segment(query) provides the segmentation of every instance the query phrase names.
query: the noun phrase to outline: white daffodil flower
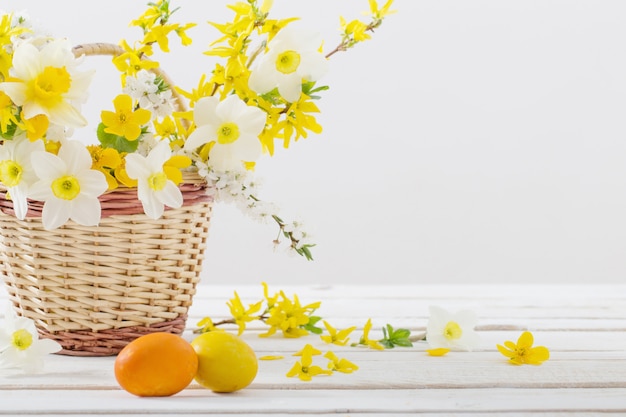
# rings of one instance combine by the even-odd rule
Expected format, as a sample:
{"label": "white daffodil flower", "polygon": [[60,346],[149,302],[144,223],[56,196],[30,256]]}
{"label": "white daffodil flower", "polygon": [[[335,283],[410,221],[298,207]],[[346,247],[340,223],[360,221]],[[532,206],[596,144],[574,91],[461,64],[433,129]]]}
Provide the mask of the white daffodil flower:
{"label": "white daffodil flower", "polygon": [[277,87],[281,96],[289,102],[296,102],[300,98],[303,81],[317,81],[325,75],[328,69],[328,61],[320,51],[322,41],[318,34],[309,31],[301,30],[291,26],[283,28],[269,43],[267,53],[262,56],[252,71],[249,80],[249,87],[260,95],[266,93]]}
{"label": "white daffodil flower", "polygon": [[31,164],[31,154],[38,151],[44,151],[44,143],[40,140],[33,142],[24,137],[23,138],[11,140],[5,140],[0,147],[0,181],[6,186],[12,201],[16,217],[21,220],[25,218],[28,209],[27,198],[29,188],[37,179]]}
{"label": "white daffodil flower", "polygon": [[36,200],[44,201],[42,220],[44,228],[50,230],[60,227],[70,219],[84,226],[97,226],[101,217],[101,208],[98,197],[106,191],[108,187],[105,176],[102,172],[91,169],[92,161],[90,154],[83,144],[77,141],[67,141],[59,150],[58,156],[47,152],[36,152],[32,154],[31,161],[36,174],[39,180],[30,187],[29,197]]}
{"label": "white daffodil flower", "polygon": [[33,320],[23,317],[17,317],[10,306],[6,309],[4,325],[0,327],[0,368],[20,368],[26,372],[38,372],[43,368],[45,355],[58,352],[62,349],[61,345],[55,341],[48,339],[40,339]]}
{"label": "white daffodil flower", "polygon": [[145,214],[152,219],[158,219],[164,213],[164,205],[174,208],[178,208],[182,206],[183,202],[183,197],[181,192],[174,182],[168,179],[163,167],[164,163],[170,159],[172,155],[168,141],[160,141],[150,152],[146,157],[135,153],[126,155],[126,170],[129,177],[138,181],[138,197],[142,204]]}
{"label": "white daffodil flower", "polygon": [[209,153],[209,164],[213,169],[219,171],[242,170],[244,161],[249,162],[255,161],[262,153],[262,145],[258,137],[265,125],[266,115],[263,111],[256,107],[249,106],[234,94],[221,101],[215,96],[201,98],[194,106],[194,122],[197,127],[187,139],[184,149],[190,151],[210,142],[215,142]]}
{"label": "white daffodil flower", "polygon": [[427,327],[426,339],[431,349],[444,348],[469,351],[478,346],[480,342],[480,338],[474,329],[476,325],[477,321],[476,315],[471,311],[465,310],[454,313],[451,313],[439,307],[430,306],[430,315]]}
{"label": "white daffodil flower", "polygon": [[76,59],[71,49],[71,44],[66,40],[55,40],[45,44],[39,49],[30,42],[23,43],[16,47],[13,58],[10,74],[14,80],[0,83],[0,90],[7,94],[15,104],[22,107],[24,118],[29,119],[41,114],[46,115],[51,123],[67,126],[78,127],[87,125],[87,121],[81,114],[77,106],[85,101],[88,95],[88,88],[94,71],[79,72],[76,68],[80,60]]}

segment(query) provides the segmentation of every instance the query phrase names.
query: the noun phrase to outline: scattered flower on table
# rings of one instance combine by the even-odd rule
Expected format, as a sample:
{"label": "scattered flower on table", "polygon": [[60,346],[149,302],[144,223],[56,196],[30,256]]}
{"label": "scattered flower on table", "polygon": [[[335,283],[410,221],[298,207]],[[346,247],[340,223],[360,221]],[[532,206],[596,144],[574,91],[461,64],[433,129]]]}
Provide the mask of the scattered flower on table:
{"label": "scattered flower on table", "polygon": [[319,329],[314,326],[320,318],[316,316],[311,316],[313,312],[320,307],[321,302],[315,302],[303,306],[295,293],[292,300],[285,295],[283,291],[280,291],[281,298],[269,312],[269,316],[265,322],[270,326],[268,331],[260,336],[266,337],[270,336],[279,330],[282,332],[283,336],[289,338],[305,336],[315,329],[315,333]]}
{"label": "scattered flower on table", "polygon": [[320,335],[321,340],[326,343],[333,344],[341,346],[345,346],[349,341],[349,335],[357,328],[354,326],[341,330],[337,330],[326,321],[324,319],[323,323],[329,335]]}
{"label": "scattered flower on table", "polygon": [[33,320],[23,317],[17,317],[12,309],[9,305],[5,312],[5,318],[3,326],[0,329],[0,368],[19,368],[28,373],[36,373],[43,369],[45,355],[58,352],[62,349],[61,345],[55,341],[48,339],[40,339]]}
{"label": "scattered flower on table", "polygon": [[335,371],[345,373],[352,373],[360,368],[357,365],[348,360],[344,358],[339,358],[333,351],[329,351],[323,355],[325,358],[329,359],[328,367],[331,371]]}
{"label": "scattered flower on table", "polygon": [[246,323],[256,320],[259,316],[258,314],[262,306],[263,300],[253,304],[250,304],[248,309],[245,308],[236,290],[233,298],[227,302],[231,314],[238,328],[238,335],[241,335],[244,331],[246,327]]}
{"label": "scattered flower on table", "polygon": [[437,306],[431,306],[429,310],[430,314],[427,326],[426,339],[431,349],[446,348],[453,350],[461,350],[470,351],[475,348],[480,344],[480,338],[475,329],[477,318],[474,312],[468,310],[464,310],[454,313],[449,312],[442,308]]}
{"label": "scattered flower on table", "polygon": [[316,325],[322,318],[313,314],[322,304],[318,301],[302,305],[296,293],[291,300],[282,290],[270,296],[267,284],[263,282],[263,299],[249,304],[247,310],[237,292],[234,293],[234,297],[227,302],[231,317],[215,322],[209,317],[205,317],[198,322],[199,328],[195,330],[200,333],[217,330],[220,326],[231,325],[236,325],[240,336],[245,331],[247,323],[254,321],[259,321],[269,326],[268,331],[259,335],[261,337],[269,337],[280,331],[283,337],[294,338],[310,335],[310,333],[321,334],[323,330]]}
{"label": "scattered flower on table", "polygon": [[534,339],[533,334],[528,331],[524,331],[517,340],[517,343],[510,341],[505,341],[503,346],[499,344],[496,346],[500,353],[509,358],[509,363],[516,365],[530,364],[531,365],[540,365],[549,359],[550,355],[548,348],[541,346],[537,346],[533,347]]}
{"label": "scattered flower on table", "polygon": [[372,322],[370,317],[364,326],[363,333],[358,343],[352,345],[354,346],[361,345],[367,346],[372,349],[379,350],[384,350],[385,348],[378,340],[374,340],[369,338],[369,334],[372,328]]}
{"label": "scattered flower on table", "polygon": [[291,369],[286,374],[287,377],[293,377],[297,376],[301,381],[310,381],[314,376],[323,375],[332,375],[332,371],[324,369],[317,365],[313,365],[313,356],[314,348],[308,343],[302,350],[301,360],[295,363]]}
{"label": "scattered flower on table", "polygon": [[306,344],[300,351],[294,353],[293,356],[315,356],[323,354],[320,350],[314,347],[310,344]]}

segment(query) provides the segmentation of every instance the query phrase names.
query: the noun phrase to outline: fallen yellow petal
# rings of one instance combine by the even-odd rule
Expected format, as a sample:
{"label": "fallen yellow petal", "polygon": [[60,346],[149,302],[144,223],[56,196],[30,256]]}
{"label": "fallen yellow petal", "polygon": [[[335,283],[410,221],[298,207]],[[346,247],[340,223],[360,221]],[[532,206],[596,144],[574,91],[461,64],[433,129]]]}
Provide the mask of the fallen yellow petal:
{"label": "fallen yellow petal", "polygon": [[263,356],[259,357],[259,360],[279,360],[284,358],[284,356],[276,355],[265,355],[267,356]]}
{"label": "fallen yellow petal", "polygon": [[450,352],[450,349],[446,348],[438,348],[434,349],[429,349],[425,351],[431,356],[443,356]]}

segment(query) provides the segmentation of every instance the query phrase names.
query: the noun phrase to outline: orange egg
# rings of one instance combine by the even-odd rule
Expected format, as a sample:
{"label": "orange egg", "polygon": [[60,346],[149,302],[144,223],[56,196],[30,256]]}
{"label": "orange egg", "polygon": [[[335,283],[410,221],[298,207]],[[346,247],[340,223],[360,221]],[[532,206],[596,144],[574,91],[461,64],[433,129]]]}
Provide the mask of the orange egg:
{"label": "orange egg", "polygon": [[115,360],[114,370],[116,379],[122,388],[132,394],[145,397],[158,396],[170,396],[179,392],[188,386],[196,374],[198,367],[198,357],[190,343],[178,335],[162,332],[158,332],[142,336],[134,340],[124,347]]}

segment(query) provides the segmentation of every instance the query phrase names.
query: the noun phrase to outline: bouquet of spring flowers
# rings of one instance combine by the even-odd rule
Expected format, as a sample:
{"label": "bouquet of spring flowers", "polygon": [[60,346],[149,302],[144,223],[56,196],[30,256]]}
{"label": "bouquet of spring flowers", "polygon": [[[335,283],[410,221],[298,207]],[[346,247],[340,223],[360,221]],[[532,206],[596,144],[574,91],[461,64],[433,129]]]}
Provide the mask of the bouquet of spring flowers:
{"label": "bouquet of spring flowers", "polygon": [[[41,33],[24,14],[0,13],[0,182],[17,218],[26,219],[33,201],[42,204],[41,221],[45,230],[55,230],[70,221],[83,226],[97,226],[101,220],[101,196],[121,188],[135,190],[146,217],[159,219],[166,209],[179,207],[184,203],[180,185],[190,173],[200,177],[216,201],[234,202],[249,214],[275,222],[290,248],[308,259],[312,259],[310,235],[297,223],[282,220],[275,206],[259,199],[253,174],[254,165],[265,155],[272,155],[277,144],[287,148],[296,140],[323,131],[315,116],[320,111],[316,103],[328,87],[322,82],[330,57],[370,38],[371,34],[392,11],[390,0],[381,6],[374,0],[370,0],[367,21],[339,19],[341,30],[335,47],[325,52],[321,37],[313,29],[298,27],[297,17],[271,18],[272,0],[236,2],[227,7],[235,14],[229,23],[210,22],[220,36],[208,44],[205,54],[219,58],[220,62],[208,70],[191,86],[175,84],[162,69],[156,52],[168,53],[171,41],[191,45],[195,23],[177,23],[173,0],[159,0],[149,4],[144,13],[130,23],[139,30],[136,40],[123,39],[116,45],[74,45],[69,40]],[[112,64],[120,72],[121,88],[109,108],[102,109],[93,140],[85,140],[80,130],[89,124],[81,112],[81,105],[87,100],[93,71],[80,70],[84,55],[112,54]]]}

